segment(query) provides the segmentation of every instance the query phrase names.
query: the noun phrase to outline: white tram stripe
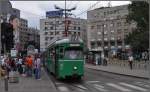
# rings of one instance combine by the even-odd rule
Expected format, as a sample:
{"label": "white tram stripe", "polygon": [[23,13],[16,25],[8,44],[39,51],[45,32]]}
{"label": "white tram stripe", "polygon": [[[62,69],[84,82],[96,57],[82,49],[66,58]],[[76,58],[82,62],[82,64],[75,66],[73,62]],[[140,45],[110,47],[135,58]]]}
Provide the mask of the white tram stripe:
{"label": "white tram stripe", "polygon": [[61,91],[65,92],[69,92],[69,89],[67,87],[63,86],[59,86],[58,89]]}
{"label": "white tram stripe", "polygon": [[148,90],[141,87],[129,84],[121,82],[122,83],[118,83],[120,84],[134,89],[142,91],[146,91]]}
{"label": "white tram stripe", "polygon": [[98,85],[99,84],[94,84],[94,86],[97,90],[105,92],[109,90],[104,89],[104,86]]}
{"label": "white tram stripe", "polygon": [[122,91],[127,92],[129,92],[132,91],[121,86],[111,83],[107,83],[107,85],[115,88]]}

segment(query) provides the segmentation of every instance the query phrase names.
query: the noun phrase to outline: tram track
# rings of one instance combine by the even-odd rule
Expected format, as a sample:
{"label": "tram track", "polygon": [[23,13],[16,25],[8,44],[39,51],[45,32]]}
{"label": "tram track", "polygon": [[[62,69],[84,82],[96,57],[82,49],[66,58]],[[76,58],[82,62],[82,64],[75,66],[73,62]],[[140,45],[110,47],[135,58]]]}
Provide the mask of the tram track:
{"label": "tram track", "polygon": [[[47,73],[49,77],[52,81],[54,85],[58,92],[60,91],[59,88],[60,84],[61,85],[68,87],[70,89],[72,90],[70,91],[81,92],[93,92],[93,87],[89,85],[87,85],[89,84],[85,82],[84,79],[80,80],[75,80],[75,81],[71,79],[69,79],[59,80],[54,77],[54,75],[53,75],[45,68],[44,68]],[[96,92],[95,90],[94,92]]]}

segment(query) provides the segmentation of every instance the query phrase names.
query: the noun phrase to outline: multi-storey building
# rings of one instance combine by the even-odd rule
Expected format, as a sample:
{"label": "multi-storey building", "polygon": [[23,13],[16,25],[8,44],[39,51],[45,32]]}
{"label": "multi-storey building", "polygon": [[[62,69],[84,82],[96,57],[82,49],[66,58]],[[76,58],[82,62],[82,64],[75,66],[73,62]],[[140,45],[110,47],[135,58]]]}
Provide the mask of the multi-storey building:
{"label": "multi-storey building", "polygon": [[18,31],[19,33],[19,38],[20,50],[25,50],[30,42],[35,43],[33,44],[37,46],[34,47],[39,48],[40,40],[39,34],[39,30],[35,28],[28,27],[28,21],[26,19],[20,18],[19,22],[20,24]]}
{"label": "multi-storey building", "polygon": [[126,45],[124,40],[126,36],[127,35],[131,32],[133,31],[136,26],[136,24],[135,23],[129,24],[126,19],[129,12],[128,11],[128,5],[122,5],[124,6],[107,7],[103,7],[92,10],[87,12],[88,25],[87,29],[88,35],[88,48],[92,51],[101,51],[105,50],[106,51],[110,51],[114,49],[125,49]]}
{"label": "multi-storey building", "polygon": [[[40,22],[40,47],[41,51],[45,50],[46,48],[54,37],[57,37],[62,38],[65,34],[65,18],[63,17],[54,17],[48,18],[48,17],[45,19],[41,19]],[[75,35],[79,35],[77,36],[82,37],[84,38],[82,39],[86,40],[86,36],[83,37],[83,34],[84,33],[86,33],[86,20],[77,18],[72,18],[70,17],[66,19],[70,20],[70,22],[68,30],[68,36]]]}

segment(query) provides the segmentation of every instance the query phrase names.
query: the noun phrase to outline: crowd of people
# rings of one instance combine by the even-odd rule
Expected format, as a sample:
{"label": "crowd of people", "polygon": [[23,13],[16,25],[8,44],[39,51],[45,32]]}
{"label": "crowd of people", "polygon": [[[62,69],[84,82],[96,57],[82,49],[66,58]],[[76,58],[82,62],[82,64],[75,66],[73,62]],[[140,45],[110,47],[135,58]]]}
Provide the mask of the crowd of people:
{"label": "crowd of people", "polygon": [[29,56],[23,57],[13,58],[5,56],[3,57],[2,55],[1,60],[2,58],[1,63],[1,68],[4,70],[6,70],[6,73],[9,77],[9,72],[17,72],[21,75],[23,76],[32,77],[34,73],[35,80],[36,79],[40,80],[41,76],[41,71],[40,73],[41,69],[41,62],[40,57],[39,55],[35,56],[34,55],[34,59],[31,55],[27,55]]}

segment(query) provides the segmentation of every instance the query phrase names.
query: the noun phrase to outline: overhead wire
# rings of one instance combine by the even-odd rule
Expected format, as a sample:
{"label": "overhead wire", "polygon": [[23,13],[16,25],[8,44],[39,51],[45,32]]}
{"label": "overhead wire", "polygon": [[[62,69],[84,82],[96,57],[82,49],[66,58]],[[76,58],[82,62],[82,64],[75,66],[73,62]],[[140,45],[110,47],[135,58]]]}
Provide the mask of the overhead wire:
{"label": "overhead wire", "polygon": [[99,5],[100,1],[97,1],[96,3],[92,5],[86,10],[76,15],[77,16],[79,16],[83,14],[88,12],[90,10],[94,8],[92,7],[95,7],[98,3]]}

